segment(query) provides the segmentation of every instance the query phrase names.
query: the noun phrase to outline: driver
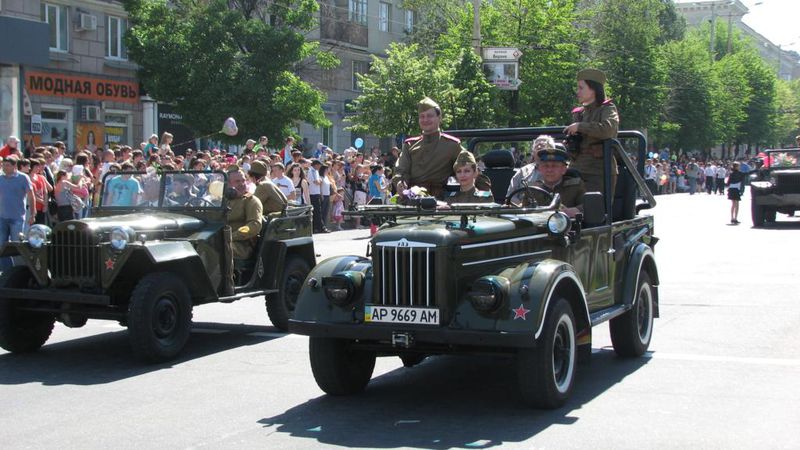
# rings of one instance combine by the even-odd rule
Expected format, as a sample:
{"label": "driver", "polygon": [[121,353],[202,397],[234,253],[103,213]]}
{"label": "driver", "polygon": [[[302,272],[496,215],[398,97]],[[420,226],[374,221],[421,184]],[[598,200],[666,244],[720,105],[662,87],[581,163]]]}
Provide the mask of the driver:
{"label": "driver", "polygon": [[453,168],[460,186],[459,191],[449,193],[445,198],[446,204],[461,203],[491,203],[494,201],[490,191],[477,190],[475,183],[479,175],[475,158],[471,152],[465,150],[460,152],[455,161]]}
{"label": "driver", "polygon": [[188,204],[194,197],[191,192],[191,189],[194,184],[194,177],[187,174],[177,174],[172,176],[171,191],[166,197],[168,205],[178,205],[182,206]]}
{"label": "driver", "polygon": [[[561,211],[572,217],[582,211],[582,200],[586,191],[583,181],[578,177],[566,177],[568,155],[566,151],[558,148],[546,148],[538,151],[539,167],[541,178],[533,183],[532,186],[539,187],[554,194],[558,193],[561,198]],[[544,194],[536,190],[531,190],[534,200],[540,205],[548,204],[550,199]],[[524,197],[523,206],[527,206],[525,201]]]}

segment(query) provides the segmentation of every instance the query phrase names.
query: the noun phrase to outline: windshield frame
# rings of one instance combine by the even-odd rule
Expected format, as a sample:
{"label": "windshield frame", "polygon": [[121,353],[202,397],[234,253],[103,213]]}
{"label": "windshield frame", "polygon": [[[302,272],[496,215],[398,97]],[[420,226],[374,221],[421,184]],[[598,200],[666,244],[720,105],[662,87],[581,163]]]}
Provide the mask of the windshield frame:
{"label": "windshield frame", "polygon": [[[767,166],[771,170],[783,170],[800,169],[800,148],[787,148],[783,149],[770,149],[765,151],[767,156],[769,165]],[[775,165],[773,159],[776,155],[781,153],[789,153],[794,157],[795,161],[794,165]]]}
{"label": "windshield frame", "polygon": [[[166,181],[168,176],[181,174],[184,175],[207,175],[211,174],[221,176],[223,181],[223,194],[228,187],[228,173],[220,170],[212,171],[193,171],[156,171],[156,173],[144,171],[119,171],[106,173],[102,178],[100,185],[100,194],[98,202],[93,208],[103,211],[126,211],[155,210],[172,212],[192,210],[193,211],[224,211],[227,207],[227,198],[223,195],[222,194],[219,206],[207,206],[166,205],[164,201],[166,194],[167,185]],[[103,203],[105,199],[107,183],[111,180],[108,178],[128,174],[135,176],[139,175],[150,176],[154,174],[159,175],[158,206],[142,205],[129,206],[113,205],[106,205]]]}

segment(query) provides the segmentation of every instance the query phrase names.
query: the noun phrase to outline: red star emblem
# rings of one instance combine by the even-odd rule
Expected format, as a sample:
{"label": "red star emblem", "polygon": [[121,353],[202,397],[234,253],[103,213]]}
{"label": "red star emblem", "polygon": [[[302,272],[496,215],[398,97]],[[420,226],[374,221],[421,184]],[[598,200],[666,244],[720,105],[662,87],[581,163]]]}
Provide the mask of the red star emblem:
{"label": "red star emblem", "polygon": [[115,262],[109,257],[105,262],[106,270],[112,270],[114,267]]}
{"label": "red star emblem", "polygon": [[531,311],[529,310],[524,308],[524,307],[521,303],[518,308],[512,310],[514,313],[514,320],[521,318],[521,319],[526,320],[526,315]]}

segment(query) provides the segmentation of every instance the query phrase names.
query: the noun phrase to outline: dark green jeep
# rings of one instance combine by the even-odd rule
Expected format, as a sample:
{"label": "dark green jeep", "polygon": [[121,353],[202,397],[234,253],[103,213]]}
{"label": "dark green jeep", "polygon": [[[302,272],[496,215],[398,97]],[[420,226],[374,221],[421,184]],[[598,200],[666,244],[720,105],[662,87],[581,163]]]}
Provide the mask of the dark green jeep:
{"label": "dark green jeep", "polygon": [[[372,376],[376,356],[399,356],[407,367],[418,363],[428,355],[458,353],[493,353],[515,357],[518,364],[518,383],[523,399],[534,406],[548,408],[561,406],[572,393],[577,356],[591,354],[592,327],[609,320],[614,348],[622,356],[638,357],[647,350],[652,336],[653,319],[658,316],[658,275],[654,255],[653,216],[638,215],[640,210],[656,205],[641,176],[646,146],[644,137],[636,132],[619,132],[619,140],[605,142],[606,174],[616,161],[620,172],[613,201],[599,193],[586,193],[583,215],[572,219],[559,210],[560,196],[552,195],[549,204],[523,208],[493,204],[461,204],[449,210],[426,209],[426,199],[419,199],[416,205],[364,207],[359,214],[379,216],[386,221],[371,240],[367,256],[341,256],[324,260],[312,270],[301,292],[289,331],[310,336],[310,363],[317,384],[329,395],[345,395],[363,391]],[[460,131],[451,133],[468,140],[468,149],[528,144],[541,133],[559,137],[563,127]],[[505,194],[513,168],[487,164],[485,172],[492,180],[493,191]],[[638,170],[620,143],[632,140],[638,157]],[[522,195],[539,187],[522,186]],[[610,178],[606,178],[606,192],[610,191]]]}
{"label": "dark green jeep", "polygon": [[[99,207],[93,209],[89,218],[58,223],[53,229],[42,225],[33,225],[22,242],[8,242],[0,251],[0,256],[14,257],[15,266],[0,275],[0,347],[12,352],[34,352],[48,340],[56,319],[69,327],[81,327],[90,319],[116,320],[128,328],[134,353],[145,360],[162,361],[176,356],[186,344],[191,330],[192,307],[213,302],[232,302],[244,298],[266,296],[266,309],[274,325],[285,330],[304,279],[316,261],[311,234],[311,212],[309,207],[292,207],[264,218],[262,230],[255,241],[253,256],[248,260],[232,260],[226,238],[230,239],[230,228],[225,225],[228,210],[226,197],[227,175],[220,172],[149,172],[105,175]],[[228,286],[226,274],[234,272],[234,286]]]}
{"label": "dark green jeep", "polygon": [[800,149],[784,149],[766,150],[765,164],[750,177],[751,195],[751,216],[754,227],[762,227],[765,222],[774,223],[778,212],[792,216],[800,209]]}

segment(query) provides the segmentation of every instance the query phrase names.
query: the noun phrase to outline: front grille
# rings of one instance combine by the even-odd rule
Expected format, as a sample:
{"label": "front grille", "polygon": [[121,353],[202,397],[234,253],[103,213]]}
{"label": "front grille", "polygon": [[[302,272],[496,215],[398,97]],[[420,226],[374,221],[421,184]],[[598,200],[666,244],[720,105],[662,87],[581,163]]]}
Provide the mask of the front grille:
{"label": "front grille", "polygon": [[794,173],[790,174],[778,174],[775,176],[776,184],[776,189],[777,193],[782,194],[795,194],[800,193],[800,173]]}
{"label": "front grille", "polygon": [[49,267],[53,283],[57,285],[75,284],[79,286],[96,286],[99,282],[99,246],[90,230],[70,230],[63,229],[54,231],[49,249]]}
{"label": "front grille", "polygon": [[374,304],[402,306],[436,307],[436,258],[437,254],[435,245],[426,243],[408,241],[402,238],[400,241],[380,242],[375,245],[373,256],[373,269],[376,274],[377,288],[374,292],[373,298]]}

